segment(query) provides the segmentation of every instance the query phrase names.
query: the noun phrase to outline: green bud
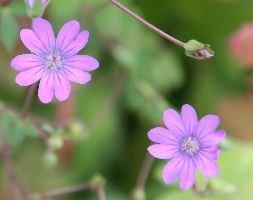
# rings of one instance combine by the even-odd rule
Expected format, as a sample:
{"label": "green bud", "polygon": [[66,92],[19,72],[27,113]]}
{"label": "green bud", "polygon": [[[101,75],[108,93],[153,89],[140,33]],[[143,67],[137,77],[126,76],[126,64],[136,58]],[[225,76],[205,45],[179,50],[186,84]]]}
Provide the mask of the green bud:
{"label": "green bud", "polygon": [[143,188],[137,188],[136,190],[135,188],[133,195],[133,199],[140,200],[145,200],[146,198],[145,192]]}
{"label": "green bud", "polygon": [[52,136],[54,137],[50,137],[48,141],[48,145],[53,149],[51,150],[58,150],[62,147],[63,143],[63,138],[56,136]]}
{"label": "green bud", "polygon": [[195,40],[191,40],[187,42],[184,47],[185,48],[185,52],[187,56],[200,60],[203,60],[208,59],[214,56],[214,51],[211,50],[209,44],[204,44],[199,42]]}
{"label": "green bud", "polygon": [[56,154],[54,152],[50,151],[49,151],[45,153],[44,158],[44,162],[46,166],[50,169],[54,168],[57,164],[58,163],[58,159]]}

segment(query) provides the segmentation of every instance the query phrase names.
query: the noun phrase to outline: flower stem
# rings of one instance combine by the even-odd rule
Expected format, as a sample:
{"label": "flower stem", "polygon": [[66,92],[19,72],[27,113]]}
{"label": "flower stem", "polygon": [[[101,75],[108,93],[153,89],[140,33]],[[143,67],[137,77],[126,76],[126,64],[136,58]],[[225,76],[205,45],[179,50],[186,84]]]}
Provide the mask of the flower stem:
{"label": "flower stem", "polygon": [[20,118],[23,119],[25,119],[30,109],[31,105],[34,95],[35,92],[37,87],[37,84],[33,84],[29,89],[24,103],[23,106],[22,110],[20,114]]}
{"label": "flower stem", "polygon": [[148,176],[154,160],[154,158],[152,157],[147,153],[143,163],[139,174],[138,177],[134,191],[133,198],[133,200],[138,200],[143,199],[138,195],[139,191],[144,189]]}
{"label": "flower stem", "polygon": [[120,3],[116,0],[108,0],[109,2],[113,4],[120,9],[133,18],[142,24],[149,29],[155,32],[166,39],[179,46],[184,48],[185,44],[185,43],[175,38],[161,30],[152,24],[148,22],[141,17],[136,14]]}

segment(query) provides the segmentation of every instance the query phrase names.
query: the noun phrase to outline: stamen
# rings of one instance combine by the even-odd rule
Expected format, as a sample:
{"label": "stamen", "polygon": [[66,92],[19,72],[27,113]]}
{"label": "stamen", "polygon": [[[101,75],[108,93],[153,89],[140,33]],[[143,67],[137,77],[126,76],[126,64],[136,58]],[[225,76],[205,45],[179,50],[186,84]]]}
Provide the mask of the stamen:
{"label": "stamen", "polygon": [[181,147],[181,151],[182,151],[192,156],[196,154],[198,152],[199,148],[199,144],[196,138],[192,137],[188,137],[184,139],[183,140]]}

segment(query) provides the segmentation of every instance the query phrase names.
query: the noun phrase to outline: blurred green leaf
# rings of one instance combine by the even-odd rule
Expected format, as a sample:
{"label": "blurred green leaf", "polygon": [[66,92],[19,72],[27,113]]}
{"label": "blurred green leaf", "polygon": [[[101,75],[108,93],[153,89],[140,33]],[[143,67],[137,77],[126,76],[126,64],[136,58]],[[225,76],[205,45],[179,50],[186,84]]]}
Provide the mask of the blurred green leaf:
{"label": "blurred green leaf", "polygon": [[0,27],[1,39],[7,51],[11,51],[13,49],[18,37],[18,29],[17,24],[9,9],[7,8],[6,8],[2,11],[1,16],[0,23]]}

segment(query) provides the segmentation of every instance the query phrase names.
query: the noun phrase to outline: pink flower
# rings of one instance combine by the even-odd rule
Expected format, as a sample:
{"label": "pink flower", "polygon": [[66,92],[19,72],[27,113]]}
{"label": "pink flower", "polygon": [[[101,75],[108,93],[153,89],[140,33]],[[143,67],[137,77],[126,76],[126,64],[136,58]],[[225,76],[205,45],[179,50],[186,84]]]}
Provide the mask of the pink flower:
{"label": "pink flower", "polygon": [[48,103],[52,101],[55,96],[60,101],[64,101],[69,97],[71,89],[70,81],[81,84],[87,84],[91,79],[91,74],[88,72],[98,68],[99,64],[96,59],[88,55],[76,55],[79,51],[85,47],[88,41],[89,33],[88,31],[80,31],[80,24],[74,20],[67,23],[61,28],[56,39],[51,24],[47,21],[40,18],[33,19],[32,29],[24,29],[20,31],[20,36],[23,43],[33,54],[25,54],[19,55],[12,60],[11,65],[15,70],[20,71],[16,77],[16,83],[21,86],[28,86],[40,80],[38,92],[39,99],[44,103]]}
{"label": "pink flower", "polygon": [[163,179],[166,184],[169,184],[173,182],[178,178],[180,183],[180,188],[184,190],[192,187],[195,182],[195,174],[197,168],[204,176],[213,177],[219,175],[219,168],[215,161],[218,157],[220,152],[218,145],[225,137],[225,131],[221,130],[216,130],[220,122],[219,117],[214,115],[208,115],[202,118],[198,121],[196,112],[195,112],[194,108],[187,104],[182,107],[181,115],[172,109],[169,109],[164,112],[163,120],[166,128],[161,127],[157,127],[149,131],[148,134],[149,139],[157,144],[152,145],[147,149],[151,155],[159,159],[165,159],[169,161],[164,168],[163,173]]}
{"label": "pink flower", "polygon": [[[34,0],[26,0],[27,3],[30,8],[32,8],[34,5]],[[49,0],[41,0],[43,6],[45,7],[47,5],[47,1]]]}

